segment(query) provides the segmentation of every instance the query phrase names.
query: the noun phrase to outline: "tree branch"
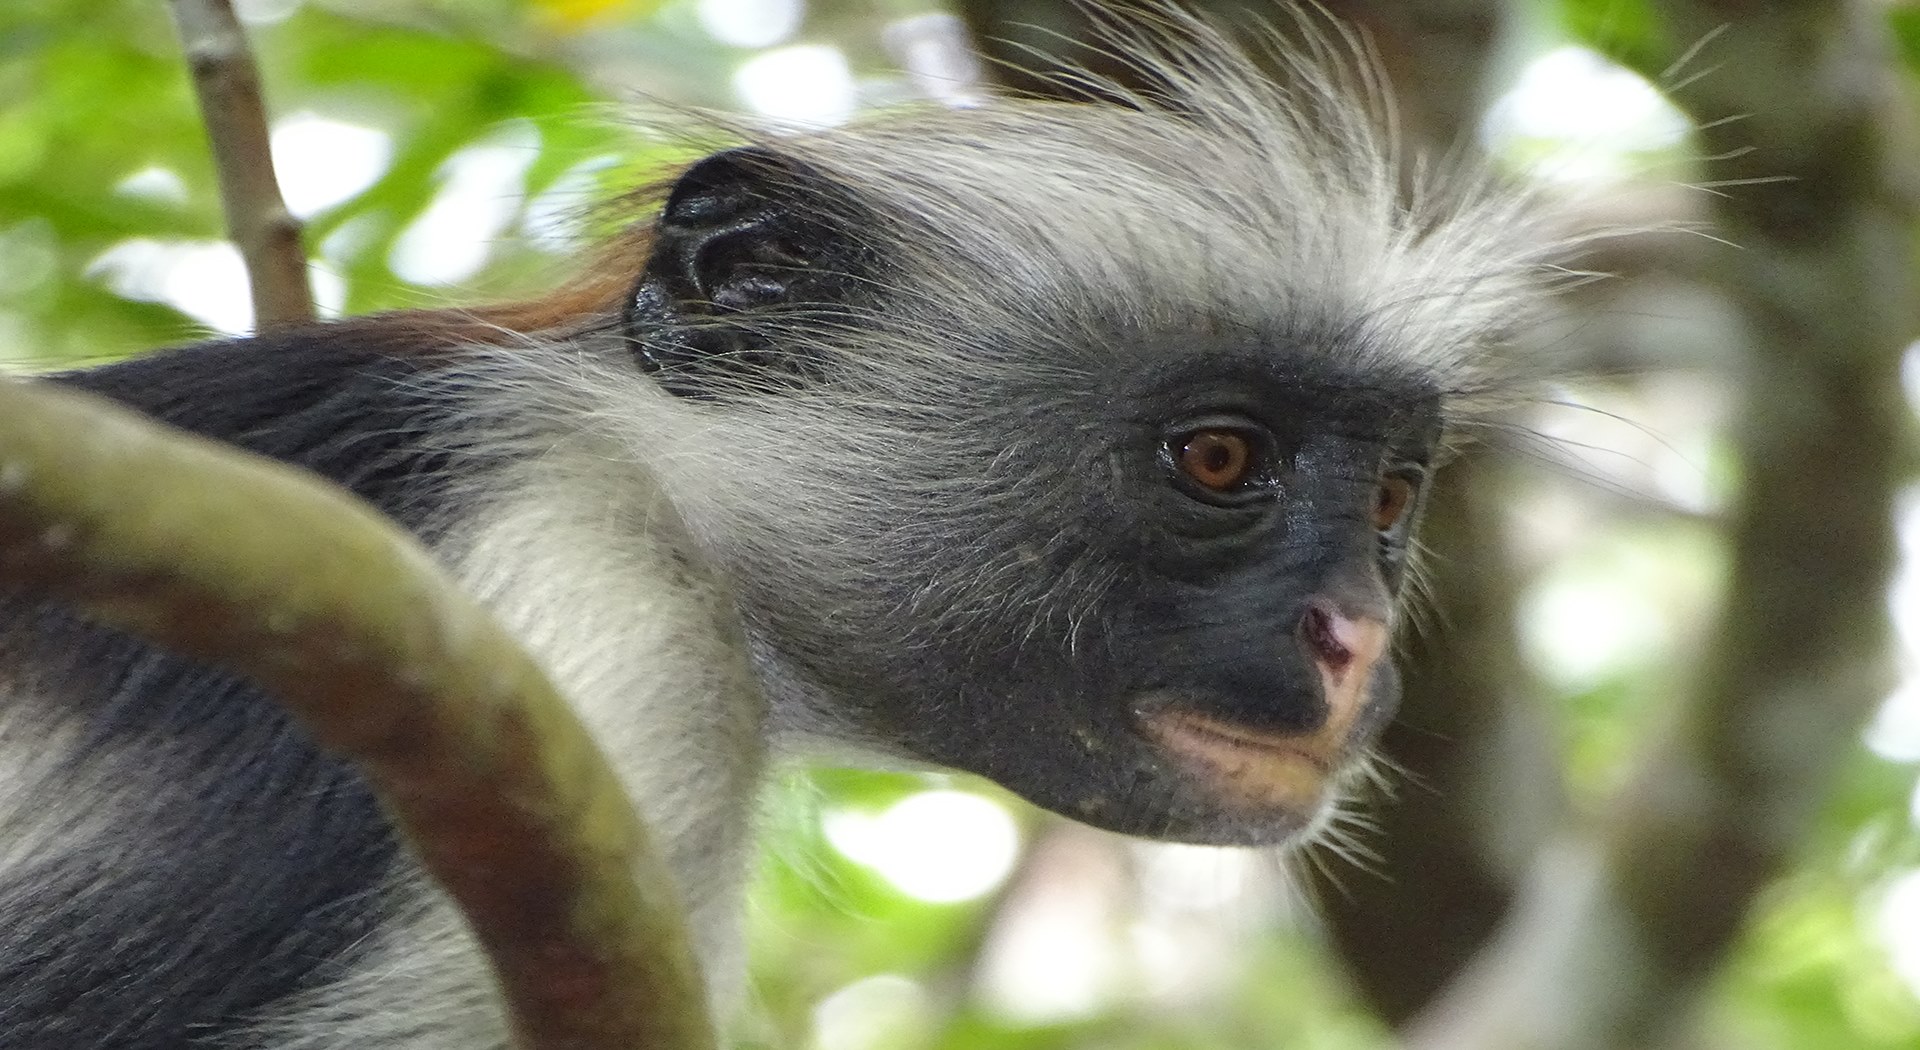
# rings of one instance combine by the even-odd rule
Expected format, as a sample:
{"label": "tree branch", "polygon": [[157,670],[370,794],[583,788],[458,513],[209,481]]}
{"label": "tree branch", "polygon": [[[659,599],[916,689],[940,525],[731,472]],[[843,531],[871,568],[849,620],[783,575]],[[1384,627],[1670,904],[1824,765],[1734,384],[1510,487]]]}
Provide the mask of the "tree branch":
{"label": "tree branch", "polygon": [[[1718,229],[1743,250],[1721,252],[1715,268],[1745,322],[1742,403],[1733,434],[1745,478],[1728,518],[1732,566],[1721,621],[1697,669],[1696,688],[1644,751],[1644,761],[1595,826],[1542,852],[1512,923],[1408,1039],[1416,1050],[1643,1047],[1667,1035],[1739,933],[1756,894],[1782,870],[1807,832],[1834,772],[1857,742],[1860,727],[1889,684],[1883,597],[1894,551],[1891,510],[1908,423],[1897,384],[1901,352],[1914,333],[1913,201],[1905,196],[1907,152],[1888,140],[1907,124],[1881,12],[1869,3],[1797,0],[1746,9],[1713,47],[1714,72],[1678,96],[1700,120],[1704,151],[1722,157],[1714,178],[1775,180],[1740,186],[1716,200]],[[1677,41],[1696,40],[1734,16],[1714,0],[1673,0],[1663,6]]]}
{"label": "tree branch", "polygon": [[168,0],[195,83],[196,94],[211,143],[228,233],[243,257],[249,278],[257,329],[313,320],[315,313],[307,275],[307,262],[301,241],[302,225],[286,207],[275,178],[259,75],[242,28],[228,0]]}
{"label": "tree branch", "polygon": [[468,917],[499,978],[516,1033],[527,1050],[708,1050],[716,1045],[673,882],[604,758],[532,660],[437,568],[429,553],[366,505],[308,475],[153,423],[98,398],[45,385],[0,380],[0,584],[73,606],[104,623],[248,676],[279,696],[323,745],[359,763],[408,842]]}

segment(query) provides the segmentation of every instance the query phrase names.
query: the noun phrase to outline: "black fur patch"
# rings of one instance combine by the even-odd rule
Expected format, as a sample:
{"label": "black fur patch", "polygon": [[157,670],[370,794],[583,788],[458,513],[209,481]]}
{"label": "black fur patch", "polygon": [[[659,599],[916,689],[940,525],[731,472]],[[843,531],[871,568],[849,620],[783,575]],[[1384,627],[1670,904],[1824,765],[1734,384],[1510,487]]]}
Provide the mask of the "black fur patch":
{"label": "black fur patch", "polygon": [[[25,681],[28,699],[8,720],[15,727],[67,726],[80,744],[15,804],[32,816],[34,794],[44,792],[54,812],[84,805],[79,785],[122,822],[103,835],[62,841],[48,854],[0,871],[0,1044],[18,1048],[146,1050],[215,1044],[245,1019],[283,996],[314,987],[340,970],[381,920],[379,889],[397,854],[393,835],[357,772],[318,750],[269,697],[243,681],[52,608],[0,600],[0,680]],[[433,354],[392,353],[408,330],[371,321],[247,340],[205,343],[57,379],[128,403],[168,422],[306,467],[346,485],[407,525],[430,534],[452,513],[435,482],[464,457],[434,430],[433,407],[414,382],[437,365]]]}

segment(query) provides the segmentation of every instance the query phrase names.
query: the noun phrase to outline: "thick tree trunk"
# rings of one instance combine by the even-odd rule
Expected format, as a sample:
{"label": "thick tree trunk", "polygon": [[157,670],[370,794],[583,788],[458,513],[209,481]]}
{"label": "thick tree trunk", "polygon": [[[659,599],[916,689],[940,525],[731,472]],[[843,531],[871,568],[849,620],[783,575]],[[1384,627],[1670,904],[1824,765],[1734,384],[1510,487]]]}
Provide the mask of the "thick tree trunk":
{"label": "thick tree trunk", "polygon": [[1889,683],[1883,607],[1894,550],[1890,513],[1909,424],[1896,387],[1900,354],[1914,334],[1910,152],[1888,142],[1908,121],[1879,8],[1873,4],[1809,1],[1730,10],[1718,3],[1666,3],[1670,39],[1684,44],[1723,28],[1706,59],[1715,68],[1676,97],[1700,121],[1705,154],[1733,158],[1714,163],[1709,178],[1766,181],[1732,187],[1715,201],[1718,232],[1741,247],[1722,251],[1715,270],[1744,324],[1740,408],[1732,435],[1744,478],[1729,519],[1730,581],[1719,627],[1696,672],[1694,693],[1677,701],[1626,788],[1590,830],[1569,829],[1535,866],[1513,923],[1413,1033],[1418,1050],[1499,1050],[1506,1047],[1627,1050],[1669,1039],[1741,929],[1756,894],[1784,868],[1807,833],[1832,774],[1857,745],[1860,726]]}

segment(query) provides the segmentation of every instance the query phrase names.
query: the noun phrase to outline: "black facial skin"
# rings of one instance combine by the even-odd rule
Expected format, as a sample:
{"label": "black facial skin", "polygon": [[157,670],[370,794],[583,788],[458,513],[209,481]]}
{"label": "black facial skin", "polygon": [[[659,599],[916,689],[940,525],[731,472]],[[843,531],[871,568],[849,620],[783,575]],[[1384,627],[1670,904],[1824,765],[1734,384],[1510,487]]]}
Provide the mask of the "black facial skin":
{"label": "black facial skin", "polygon": [[[918,652],[866,677],[906,685],[865,710],[923,758],[990,777],[1039,805],[1112,831],[1202,843],[1257,844],[1279,841],[1313,823],[1323,804],[1321,797],[1274,803],[1237,799],[1147,733],[1143,719],[1174,708],[1272,736],[1303,737],[1321,731],[1329,715],[1319,672],[1296,634],[1310,601],[1329,599],[1386,622],[1401,583],[1416,504],[1383,534],[1371,519],[1384,473],[1423,480],[1438,436],[1438,399],[1416,381],[1343,374],[1296,346],[1277,341],[1194,352],[1189,335],[1181,369],[1088,400],[1082,412],[1049,412],[1063,432],[1038,448],[1080,448],[1080,456],[1014,464],[1055,496],[1027,505],[1026,532],[1058,536],[1046,564],[1034,567],[1036,591],[1063,579],[1109,577],[1095,611],[1075,625],[1063,617],[969,625],[963,651]],[[1274,435],[1272,483],[1235,507],[1195,499],[1169,470],[1167,444],[1201,420],[1242,420]],[[1391,716],[1398,698],[1398,678],[1383,658],[1368,684],[1366,703],[1345,734],[1335,765],[1359,754]]]}
{"label": "black facial skin", "polygon": [[[1201,318],[1191,328],[1115,332],[1101,343],[1112,363],[1082,389],[938,390],[978,426],[980,507],[862,573],[861,593],[837,601],[826,579],[811,594],[740,571],[741,608],[775,697],[814,708],[809,723],[896,753],[987,776],[1044,807],[1117,832],[1202,843],[1275,843],[1314,823],[1343,765],[1359,753],[1392,715],[1399,681],[1383,656],[1344,718],[1331,722],[1325,678],[1301,632],[1311,607],[1332,608],[1385,629],[1402,580],[1412,524],[1439,432],[1438,394],[1419,378],[1386,370],[1350,334],[1297,322],[1224,334]],[[875,261],[836,245],[831,224],[789,214],[805,206],[804,173],[753,154],[703,161],[667,204],[653,261],[637,283],[626,321],[639,360],[673,394],[705,398],[715,369],[773,368],[803,386],[835,379],[739,332],[711,334],[702,323],[741,309],[847,318]],[[1305,787],[1246,791],[1172,750],[1152,726],[1175,711],[1271,739],[1316,740]],[[1260,458],[1251,489],[1212,499],[1176,471],[1177,442],[1195,430],[1222,426],[1252,435]],[[987,612],[964,585],[987,573],[986,558],[1017,545],[1031,561]],[[1385,476],[1412,484],[1412,505],[1384,532],[1373,520]],[[1046,411],[997,412],[1006,405],[1046,406]],[[780,172],[776,188],[758,182],[769,169]],[[825,212],[845,216],[844,202],[830,201]]]}

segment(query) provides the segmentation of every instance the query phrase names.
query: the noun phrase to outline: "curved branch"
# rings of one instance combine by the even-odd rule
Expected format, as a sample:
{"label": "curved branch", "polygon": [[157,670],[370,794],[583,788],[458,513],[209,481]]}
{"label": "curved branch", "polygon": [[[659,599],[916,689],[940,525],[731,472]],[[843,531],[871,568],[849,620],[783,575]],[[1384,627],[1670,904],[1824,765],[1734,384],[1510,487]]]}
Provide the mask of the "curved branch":
{"label": "curved branch", "polygon": [[710,1050],[715,1040],[674,884],[608,765],[560,696],[508,635],[446,578],[425,549],[353,497],[299,471],[171,430],[88,394],[0,380],[0,584],[71,605],[104,623],[248,676],[278,695],[324,745],[358,763],[411,846],[464,912],[489,955],[517,1034],[527,1050]]}

